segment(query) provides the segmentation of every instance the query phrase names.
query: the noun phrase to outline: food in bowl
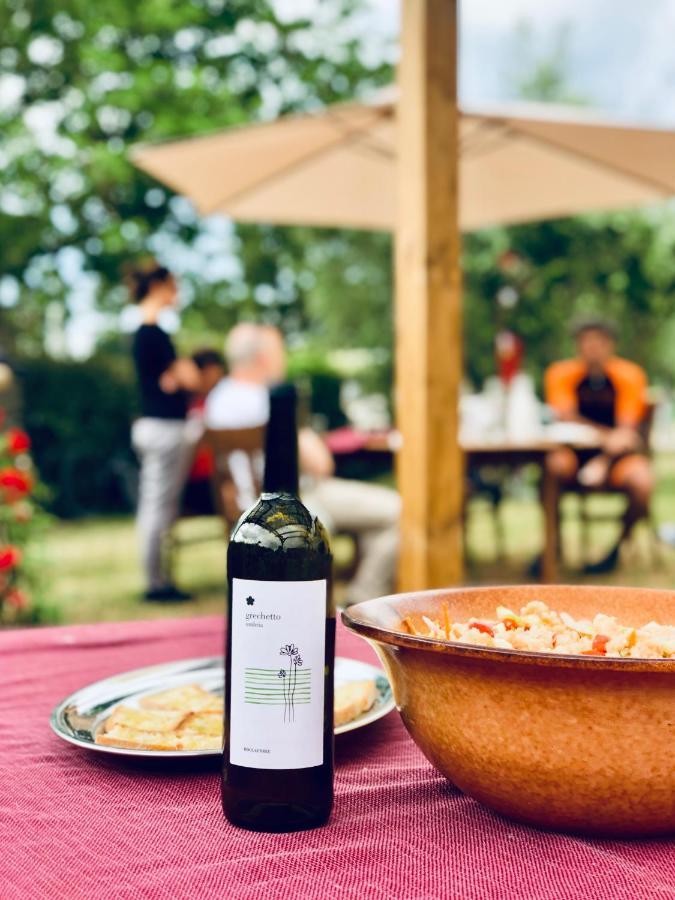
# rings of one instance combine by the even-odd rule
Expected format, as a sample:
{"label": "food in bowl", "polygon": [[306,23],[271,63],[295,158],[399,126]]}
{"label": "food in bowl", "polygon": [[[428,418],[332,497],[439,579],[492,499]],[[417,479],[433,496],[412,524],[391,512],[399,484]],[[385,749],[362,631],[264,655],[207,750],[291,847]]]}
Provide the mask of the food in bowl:
{"label": "food in bowl", "polygon": [[408,632],[417,636],[501,649],[576,655],[644,659],[675,659],[675,626],[665,626],[652,621],[640,627],[621,624],[617,618],[599,613],[592,618],[575,618],[569,614],[551,609],[542,601],[534,600],[521,607],[519,614],[504,606],[497,606],[495,617],[472,618],[464,622],[451,622],[447,605],[444,607],[442,620],[421,615],[421,628],[410,615],[402,623]]}
{"label": "food in bowl", "polygon": [[[499,605],[515,611],[532,601],[542,601],[550,610],[565,610],[576,620],[593,621],[598,614],[615,617],[618,623],[644,628],[648,622],[675,623],[675,591],[600,586],[513,585],[410,592],[368,601],[347,608],[342,614],[345,625],[370,642],[383,662],[392,686],[398,711],[413,740],[430,762],[459,789],[500,813],[535,826],[579,833],[619,837],[675,834],[675,658],[635,658],[503,649],[441,637],[430,638],[424,616],[444,629],[447,624],[492,621]],[[401,623],[408,618],[417,634]]]}

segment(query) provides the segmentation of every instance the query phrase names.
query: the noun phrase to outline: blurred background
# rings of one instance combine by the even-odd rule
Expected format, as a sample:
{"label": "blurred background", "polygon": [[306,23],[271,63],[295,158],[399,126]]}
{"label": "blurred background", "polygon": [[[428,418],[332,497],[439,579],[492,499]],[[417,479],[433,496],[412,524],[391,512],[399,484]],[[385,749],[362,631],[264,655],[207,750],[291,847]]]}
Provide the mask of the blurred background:
{"label": "blurred background", "polygon": [[[86,621],[178,613],[171,605],[151,610],[137,602],[141,586],[133,523],[138,468],[128,437],[138,400],[130,355],[131,334],[138,324],[121,280],[123,262],[148,253],[169,264],[180,280],[182,313],[176,341],[182,355],[206,345],[220,348],[227,329],[245,318],[277,324],[289,340],[291,375],[301,384],[308,417],[323,431],[350,424],[367,431],[391,426],[392,322],[391,235],[382,233],[236,224],[222,216],[199,218],[190,203],[133,167],[128,152],[136,144],[206,132],[369,95],[395,78],[398,24],[393,3],[362,0],[188,0],[74,2],[0,0],[0,400],[8,426],[24,428],[31,441],[30,522],[4,521],[11,541],[25,544],[25,597],[5,604],[5,622]],[[603,313],[621,325],[620,349],[646,369],[660,401],[652,437],[658,481],[653,513],[661,524],[675,519],[675,427],[670,397],[675,376],[675,206],[668,204],[649,210],[593,215],[472,233],[464,241],[466,393],[479,390],[496,373],[495,332],[502,323],[524,342],[523,368],[541,394],[542,373],[550,361],[573,352],[568,323],[578,314]],[[675,1],[655,0],[639,22],[628,2],[549,2],[473,0],[462,5],[460,97],[471,102],[523,100],[596,107],[652,124],[672,123],[675,113],[671,46]],[[467,528],[471,581],[518,580],[539,546],[536,487],[526,468],[509,479],[500,495],[505,547],[496,554],[490,498],[478,497]],[[215,522],[193,518],[178,525],[191,550],[177,553],[178,578],[198,597],[188,612],[220,610],[223,602],[224,545]],[[640,540],[614,579],[626,583],[672,584],[673,552],[664,546],[659,566]],[[363,452],[341,462],[343,475],[393,482],[391,466],[381,455]],[[572,565],[579,546],[572,521],[565,523]],[[606,543],[606,524],[592,532],[599,547]],[[599,505],[620,503],[619,498],[598,498]]]}

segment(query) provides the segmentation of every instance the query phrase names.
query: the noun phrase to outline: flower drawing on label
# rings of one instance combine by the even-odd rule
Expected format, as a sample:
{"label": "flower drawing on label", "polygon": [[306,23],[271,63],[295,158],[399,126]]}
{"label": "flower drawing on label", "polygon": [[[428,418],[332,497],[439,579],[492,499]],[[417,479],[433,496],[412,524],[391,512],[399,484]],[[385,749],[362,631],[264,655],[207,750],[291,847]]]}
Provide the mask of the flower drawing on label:
{"label": "flower drawing on label", "polygon": [[298,704],[311,704],[311,668],[305,667],[299,649],[295,644],[290,643],[282,645],[279,654],[288,658],[286,666],[271,668],[247,667],[244,671],[244,702],[258,706],[284,706],[284,722],[294,722]]}
{"label": "flower drawing on label", "polygon": [[253,606],[255,602],[255,600],[252,596],[248,596],[246,599],[246,604],[249,606]]}
{"label": "flower drawing on label", "polygon": [[284,691],[284,722],[295,722],[295,712],[296,702],[309,702],[309,682],[307,678],[309,672],[298,672],[302,669],[303,663],[299,648],[294,644],[290,643],[283,645],[280,649],[280,655],[288,657],[288,670],[280,669],[278,676],[282,680]]}

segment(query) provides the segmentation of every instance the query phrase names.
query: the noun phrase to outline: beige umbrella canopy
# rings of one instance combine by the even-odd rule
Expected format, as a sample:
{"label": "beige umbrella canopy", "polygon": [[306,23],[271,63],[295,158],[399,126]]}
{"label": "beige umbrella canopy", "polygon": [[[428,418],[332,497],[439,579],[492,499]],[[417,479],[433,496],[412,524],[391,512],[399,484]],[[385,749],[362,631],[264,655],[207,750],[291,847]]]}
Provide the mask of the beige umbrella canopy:
{"label": "beige umbrella canopy", "polygon": [[[393,229],[395,218],[396,107],[394,90],[387,90],[375,102],[339,104],[315,114],[285,117],[273,122],[231,129],[206,136],[135,148],[134,164],[190,199],[204,216],[219,212],[241,221],[380,229]],[[493,225],[560,217],[584,211],[617,209],[657,202],[675,193],[675,132],[606,122],[585,114],[584,110],[529,104],[492,109],[463,109],[460,121],[460,226],[465,231]]]}

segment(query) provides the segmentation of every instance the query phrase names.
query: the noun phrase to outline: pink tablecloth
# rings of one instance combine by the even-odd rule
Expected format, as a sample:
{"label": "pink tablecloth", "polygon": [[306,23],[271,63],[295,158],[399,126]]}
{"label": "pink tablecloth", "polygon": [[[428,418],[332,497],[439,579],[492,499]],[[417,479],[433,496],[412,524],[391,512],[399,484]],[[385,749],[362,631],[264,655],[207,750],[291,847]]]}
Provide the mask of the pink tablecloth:
{"label": "pink tablecloth", "polygon": [[[144,769],[70,747],[49,731],[49,710],[65,695],[90,681],[145,664],[220,652],[222,623],[212,619],[110,624],[16,632],[0,635],[0,894],[1,900],[131,898],[265,898],[457,898],[608,898],[675,898],[675,850],[672,842],[625,842],[594,841],[542,833],[504,821],[464,796],[439,777],[409,739],[396,713],[361,731],[337,739],[336,807],[330,826],[313,832],[275,836],[242,832],[226,824],[220,809],[218,772],[213,769]],[[337,645],[340,653],[372,661],[372,651],[360,640],[341,629]]]}

